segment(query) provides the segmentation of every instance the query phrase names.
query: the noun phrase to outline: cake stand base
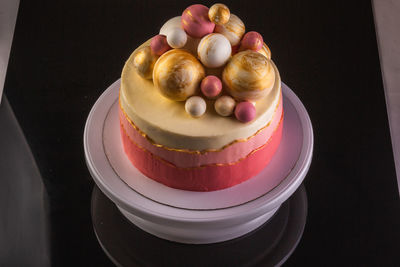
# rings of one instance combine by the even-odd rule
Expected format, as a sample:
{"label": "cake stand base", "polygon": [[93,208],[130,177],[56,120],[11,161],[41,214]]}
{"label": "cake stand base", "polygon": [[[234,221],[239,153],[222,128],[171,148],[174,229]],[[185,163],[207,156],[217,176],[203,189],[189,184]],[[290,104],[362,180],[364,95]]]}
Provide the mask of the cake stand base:
{"label": "cake stand base", "polygon": [[257,175],[245,182],[227,189],[209,192],[194,192],[170,188],[154,181],[140,173],[129,161],[123,151],[119,130],[118,107],[118,95],[120,83],[117,81],[102,94],[93,107],[88,117],[85,128],[84,139],[85,156],[89,171],[99,188],[114,202],[125,217],[140,228],[156,236],[173,241],[195,244],[211,243],[224,241],[238,237],[255,229],[272,217],[282,203],[292,195],[304,179],[311,162],[313,146],[313,136],[311,122],[305,109],[298,97],[282,82],[283,102],[285,113],[282,140],[276,153],[266,168]]}

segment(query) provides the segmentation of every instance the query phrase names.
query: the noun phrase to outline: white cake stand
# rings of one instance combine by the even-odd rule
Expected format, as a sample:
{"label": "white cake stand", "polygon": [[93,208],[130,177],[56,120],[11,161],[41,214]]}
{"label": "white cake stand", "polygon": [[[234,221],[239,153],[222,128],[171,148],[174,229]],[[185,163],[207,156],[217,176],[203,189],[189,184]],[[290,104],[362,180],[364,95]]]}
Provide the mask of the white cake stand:
{"label": "white cake stand", "polygon": [[[276,153],[270,163],[260,174],[245,182],[227,189],[210,192],[196,192],[173,189],[156,182],[140,173],[130,162],[123,151],[119,130],[118,105],[118,95],[120,84],[119,79],[107,89],[98,99],[90,112],[85,126],[84,137],[84,144],[85,156],[88,168],[94,180],[103,193],[113,201],[125,217],[137,226],[145,231],[161,238],[183,243],[199,244],[221,242],[241,236],[257,228],[267,221],[278,210],[279,206],[291,196],[302,182],[307,172],[311,162],[313,147],[313,135],[311,122],[306,111],[299,98],[282,82],[284,113],[284,123],[282,141]],[[131,177],[129,186],[120,178]],[[270,188],[273,180],[274,187]]]}

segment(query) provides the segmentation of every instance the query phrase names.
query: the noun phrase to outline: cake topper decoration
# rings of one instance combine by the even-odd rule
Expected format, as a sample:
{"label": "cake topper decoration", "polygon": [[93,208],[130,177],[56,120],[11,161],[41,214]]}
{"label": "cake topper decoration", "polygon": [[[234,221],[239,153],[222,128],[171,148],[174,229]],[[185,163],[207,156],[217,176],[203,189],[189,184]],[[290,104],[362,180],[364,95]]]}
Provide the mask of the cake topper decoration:
{"label": "cake topper decoration", "polygon": [[165,35],[157,35],[153,37],[150,44],[151,52],[156,55],[159,56],[160,56],[167,51],[171,49],[172,48],[168,45],[167,40]]}
{"label": "cake topper decoration", "polygon": [[199,117],[203,115],[205,113],[206,109],[206,103],[204,99],[202,97],[198,96],[192,96],[186,100],[185,107],[186,112],[193,117]]}
{"label": "cake topper decoration", "polygon": [[215,25],[214,23],[210,21],[208,16],[209,8],[203,5],[199,4],[195,4],[190,6],[183,11],[181,20],[182,26],[188,35],[196,38],[200,38],[214,31]]}
{"label": "cake topper decoration", "polygon": [[157,56],[151,52],[151,50],[150,46],[146,46],[139,49],[138,50],[135,55],[133,63],[135,68],[136,68],[137,72],[142,78],[147,79],[152,79],[153,69],[156,62],[158,58],[158,56]]}
{"label": "cake topper decoration", "polygon": [[219,95],[222,89],[222,84],[221,80],[217,77],[213,75],[209,75],[202,80],[201,85],[201,90],[202,92],[207,98],[212,99],[213,99]]}
{"label": "cake topper decoration", "polygon": [[216,25],[215,30],[215,32],[223,34],[230,42],[232,46],[238,45],[240,41],[245,32],[245,26],[243,22],[236,15],[232,14],[231,13],[229,20],[226,24],[222,25]]}
{"label": "cake topper decoration", "polygon": [[214,104],[214,107],[217,113],[222,116],[230,116],[233,112],[235,108],[236,103],[234,99],[232,97],[225,95],[226,96],[222,96],[217,99]]}
{"label": "cake topper decoration", "polygon": [[244,101],[237,104],[235,110],[235,117],[240,121],[244,123],[246,123],[251,121],[255,118],[256,114],[256,110],[254,105],[250,102],[246,101]]}
{"label": "cake topper decoration", "polygon": [[162,55],[157,61],[154,67],[153,74],[153,80],[155,87],[159,89],[160,93],[171,100],[179,101],[183,101],[197,92],[200,86],[201,81],[205,75],[205,71],[201,63],[191,54],[185,50],[177,49],[172,49]]}
{"label": "cake topper decoration", "polygon": [[234,55],[225,67],[222,75],[223,81],[226,86],[227,91],[237,100],[251,100],[255,101],[267,95],[271,90],[275,81],[275,72],[272,65],[266,57],[259,53],[251,50],[245,50]]}
{"label": "cake topper decoration", "polygon": [[[239,17],[231,13],[226,5],[218,3],[213,5],[209,8],[200,4],[191,5],[184,10],[181,16],[174,17],[166,21],[161,28],[158,35],[154,36],[149,45],[137,50],[134,60],[134,65],[139,75],[145,79],[153,79],[154,85],[163,96],[175,101],[186,101],[185,106],[186,111],[193,117],[200,117],[206,110],[206,105],[204,99],[198,96],[194,97],[200,90],[205,97],[211,100],[215,100],[214,105],[216,113],[222,116],[229,116],[235,113],[235,117],[242,122],[248,122],[254,119],[256,113],[255,102],[269,94],[275,82],[275,71],[270,61],[271,57],[271,51],[258,32],[252,31],[245,33],[245,25]],[[219,97],[224,86],[224,93],[230,94]],[[242,101],[238,105],[235,101]]]}
{"label": "cake topper decoration", "polygon": [[217,25],[221,25],[226,24],[229,20],[230,16],[230,12],[229,8],[225,5],[220,3],[217,3],[210,7],[208,14],[208,16],[211,22],[215,23]]}
{"label": "cake topper decoration", "polygon": [[231,55],[231,47],[230,43],[224,35],[216,33],[211,33],[213,34],[209,34],[202,38],[198,46],[198,56],[201,62],[207,67],[211,68],[215,68],[223,66],[227,62]]}

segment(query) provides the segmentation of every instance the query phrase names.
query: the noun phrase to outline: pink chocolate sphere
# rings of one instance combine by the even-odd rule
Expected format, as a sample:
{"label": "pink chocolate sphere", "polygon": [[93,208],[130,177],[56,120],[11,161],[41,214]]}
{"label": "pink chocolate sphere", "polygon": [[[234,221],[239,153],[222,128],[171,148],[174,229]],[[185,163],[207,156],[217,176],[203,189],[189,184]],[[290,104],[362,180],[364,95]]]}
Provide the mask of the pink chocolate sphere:
{"label": "pink chocolate sphere", "polygon": [[209,20],[208,11],[209,13],[209,8],[203,5],[199,4],[195,4],[190,6],[183,11],[181,19],[182,26],[188,35],[195,38],[200,38],[208,34],[214,32],[215,24]]}
{"label": "pink chocolate sphere", "polygon": [[255,51],[259,51],[263,46],[263,39],[261,35],[258,32],[252,31],[245,34],[241,42],[241,49],[249,49]]}
{"label": "pink chocolate sphere", "polygon": [[201,85],[201,90],[204,95],[208,98],[213,98],[219,95],[222,89],[222,84],[221,80],[217,77],[212,75],[209,75],[202,80]]}
{"label": "pink chocolate sphere", "polygon": [[153,37],[150,44],[151,50],[153,54],[160,56],[167,51],[171,49],[167,42],[166,36],[162,35],[157,35]]}
{"label": "pink chocolate sphere", "polygon": [[246,123],[251,121],[255,118],[256,114],[256,110],[254,105],[250,102],[246,101],[244,101],[237,104],[235,110],[235,117],[240,121],[244,123]]}

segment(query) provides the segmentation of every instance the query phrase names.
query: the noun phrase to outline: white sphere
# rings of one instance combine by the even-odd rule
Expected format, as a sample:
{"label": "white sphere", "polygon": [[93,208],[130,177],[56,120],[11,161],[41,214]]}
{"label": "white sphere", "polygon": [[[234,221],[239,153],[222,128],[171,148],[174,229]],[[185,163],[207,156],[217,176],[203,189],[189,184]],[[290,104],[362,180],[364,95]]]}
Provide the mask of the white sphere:
{"label": "white sphere", "polygon": [[185,31],[183,29],[179,28],[172,28],[174,29],[170,29],[167,34],[167,43],[173,48],[180,48],[184,47],[187,41],[187,35]]}
{"label": "white sphere", "polygon": [[199,44],[198,49],[198,56],[201,62],[207,67],[211,68],[215,68],[223,66],[229,59],[231,55],[231,45],[229,41],[226,37],[221,34],[215,33],[211,33],[202,38]]}
{"label": "white sphere", "polygon": [[236,15],[232,14],[230,14],[230,16],[229,20],[226,24],[222,25],[216,25],[215,30],[215,32],[223,34],[230,42],[232,46],[238,45],[245,32],[245,26],[243,22]]}
{"label": "white sphere", "polygon": [[205,100],[201,97],[197,96],[192,96],[186,100],[185,107],[186,112],[193,117],[199,117],[203,115],[205,113],[206,109],[206,104]]}
{"label": "white sphere", "polygon": [[178,28],[183,28],[181,24],[181,16],[177,16],[170,19],[166,22],[164,24],[161,28],[159,34],[167,36],[167,34],[171,29]]}
{"label": "white sphere", "polygon": [[233,113],[236,103],[234,99],[232,97],[228,96],[220,96],[215,102],[214,106],[217,113],[222,116],[229,116]]}

